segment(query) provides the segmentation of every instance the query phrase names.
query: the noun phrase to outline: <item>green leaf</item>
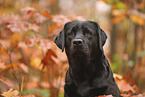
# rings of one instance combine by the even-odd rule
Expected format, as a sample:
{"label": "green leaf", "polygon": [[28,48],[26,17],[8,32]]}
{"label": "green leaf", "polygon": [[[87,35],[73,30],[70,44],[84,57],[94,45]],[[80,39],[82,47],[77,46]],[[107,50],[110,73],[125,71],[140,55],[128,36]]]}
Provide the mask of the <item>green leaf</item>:
{"label": "green leaf", "polygon": [[125,10],[126,9],[126,5],[125,7],[124,3],[120,2],[118,2],[116,6],[117,6],[117,9],[121,10]]}

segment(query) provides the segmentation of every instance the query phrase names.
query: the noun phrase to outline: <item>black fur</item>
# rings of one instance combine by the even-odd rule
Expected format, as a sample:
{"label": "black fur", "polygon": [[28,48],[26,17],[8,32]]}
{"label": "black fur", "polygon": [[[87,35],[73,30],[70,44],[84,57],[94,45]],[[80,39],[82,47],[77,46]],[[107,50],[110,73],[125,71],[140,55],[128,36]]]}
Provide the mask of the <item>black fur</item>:
{"label": "black fur", "polygon": [[93,97],[101,95],[109,95],[111,94],[116,97],[119,97],[120,93],[116,83],[113,77],[113,73],[112,72],[109,64],[104,54],[103,49],[103,45],[105,44],[107,37],[105,33],[99,26],[96,22],[88,21],[74,21],[65,24],[64,28],[56,38],[55,41],[56,45],[63,51],[65,47],[66,56],[67,54],[69,64],[69,68],[66,74],[65,84],[64,89],[64,97]]}

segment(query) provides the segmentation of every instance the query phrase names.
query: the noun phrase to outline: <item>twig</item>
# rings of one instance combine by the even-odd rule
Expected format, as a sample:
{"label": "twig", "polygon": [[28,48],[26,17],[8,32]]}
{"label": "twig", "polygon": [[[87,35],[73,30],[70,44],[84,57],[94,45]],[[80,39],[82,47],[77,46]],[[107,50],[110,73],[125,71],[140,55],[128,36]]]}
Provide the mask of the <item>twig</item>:
{"label": "twig", "polygon": [[22,94],[21,89],[21,84],[16,76],[15,71],[14,69],[12,60],[11,55],[13,51],[17,46],[17,45],[10,50],[10,52],[9,52],[3,47],[1,43],[0,44],[0,45],[3,49],[8,55],[10,60],[10,62],[13,72],[12,73],[17,82],[19,86],[19,93],[20,97],[21,97]]}

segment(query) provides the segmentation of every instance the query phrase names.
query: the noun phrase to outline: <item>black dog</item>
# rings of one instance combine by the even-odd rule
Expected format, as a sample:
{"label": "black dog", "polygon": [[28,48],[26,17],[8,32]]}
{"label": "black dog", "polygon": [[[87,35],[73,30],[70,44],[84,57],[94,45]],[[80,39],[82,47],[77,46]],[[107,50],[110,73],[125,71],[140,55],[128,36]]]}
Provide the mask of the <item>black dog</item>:
{"label": "black dog", "polygon": [[111,94],[116,97],[119,97],[120,93],[116,83],[113,77],[113,73],[112,72],[109,64],[104,54],[103,49],[103,45],[105,44],[107,37],[105,33],[99,26],[96,22],[88,21],[72,21],[74,22],[69,22],[65,24],[64,28],[56,38],[55,41],[56,45],[63,51],[65,47],[66,54],[68,58],[69,64],[69,68],[66,75],[64,90],[64,97],[93,97],[101,95],[109,95]]}

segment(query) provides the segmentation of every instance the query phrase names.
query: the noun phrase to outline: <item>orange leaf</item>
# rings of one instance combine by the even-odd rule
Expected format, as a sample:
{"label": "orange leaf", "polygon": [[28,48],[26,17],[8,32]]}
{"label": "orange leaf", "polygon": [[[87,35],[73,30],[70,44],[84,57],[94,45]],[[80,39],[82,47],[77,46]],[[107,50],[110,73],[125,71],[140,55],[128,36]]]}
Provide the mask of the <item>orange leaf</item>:
{"label": "orange leaf", "polygon": [[46,66],[51,66],[55,64],[56,64],[54,60],[51,58],[53,57],[57,58],[57,56],[53,50],[49,49],[46,54],[46,56],[42,59],[43,67],[44,68]]}
{"label": "orange leaf", "polygon": [[53,19],[53,16],[49,13],[46,11],[42,13],[42,15],[51,19]]}
{"label": "orange leaf", "polygon": [[[7,69],[12,68],[11,65],[12,64],[9,64],[5,65],[5,68],[2,68],[2,70],[6,70]],[[13,68],[16,69],[18,68],[18,65],[14,64],[13,63]]]}
{"label": "orange leaf", "polygon": [[48,32],[52,32],[59,27],[57,24],[54,24],[50,26],[48,30],[50,31]]}
{"label": "orange leaf", "polygon": [[115,24],[121,21],[126,18],[125,15],[120,15],[122,16],[118,16],[112,19],[113,24]]}
{"label": "orange leaf", "polygon": [[133,22],[139,24],[137,25],[143,26],[144,24],[144,19],[136,15],[131,15],[131,17],[130,17]]}

